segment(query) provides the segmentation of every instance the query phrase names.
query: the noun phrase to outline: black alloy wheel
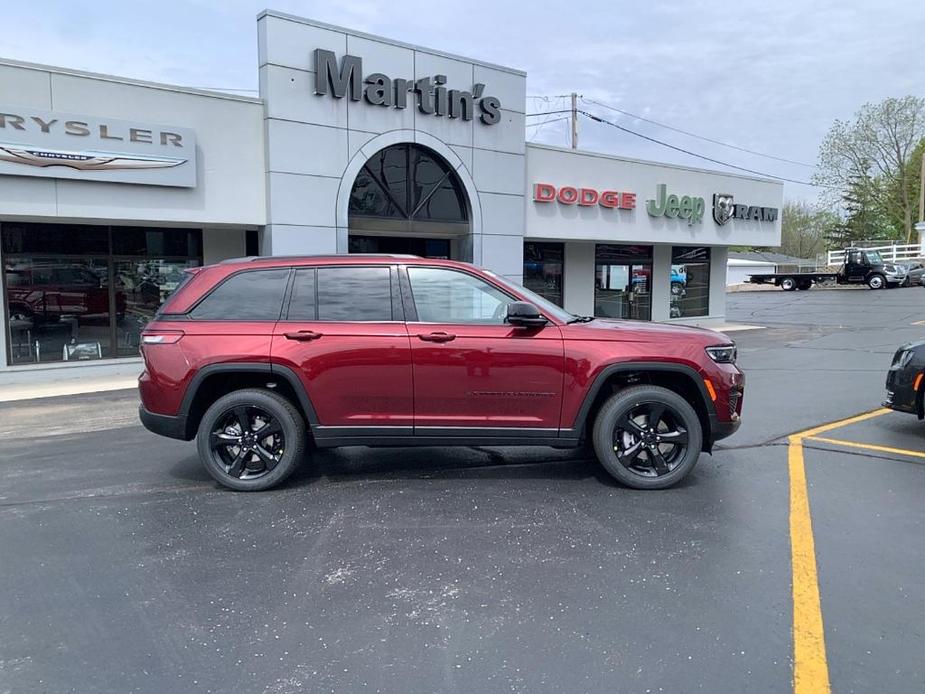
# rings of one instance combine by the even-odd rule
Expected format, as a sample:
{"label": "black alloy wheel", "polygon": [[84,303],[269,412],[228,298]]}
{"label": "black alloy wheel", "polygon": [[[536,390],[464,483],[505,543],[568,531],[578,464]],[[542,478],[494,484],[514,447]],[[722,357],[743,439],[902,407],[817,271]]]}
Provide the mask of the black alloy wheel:
{"label": "black alloy wheel", "polygon": [[621,464],[633,473],[646,477],[657,477],[670,473],[686,455],[690,438],[681,419],[676,412],[662,402],[644,402],[635,406],[621,416],[613,430],[613,448]]}
{"label": "black alloy wheel", "polygon": [[224,467],[226,474],[236,479],[249,480],[261,477],[273,471],[280,461],[285,450],[285,439],[280,422],[269,413],[258,407],[246,405],[238,405],[219,416],[210,436],[210,447],[215,461]]}
{"label": "black alloy wheel", "polygon": [[200,457],[209,473],[222,485],[240,491],[259,491],[275,486],[287,478],[304,458],[306,439],[305,419],[289,400],[274,392],[263,389],[243,389],[231,392],[217,399],[202,417],[197,436],[197,445]]}
{"label": "black alloy wheel", "polygon": [[663,387],[651,385],[641,385],[620,390],[604,403],[595,419],[592,439],[597,457],[610,474],[626,486],[639,489],[660,489],[672,486],[685,477],[697,463],[701,452],[703,436],[700,420],[690,403],[678,393]]}

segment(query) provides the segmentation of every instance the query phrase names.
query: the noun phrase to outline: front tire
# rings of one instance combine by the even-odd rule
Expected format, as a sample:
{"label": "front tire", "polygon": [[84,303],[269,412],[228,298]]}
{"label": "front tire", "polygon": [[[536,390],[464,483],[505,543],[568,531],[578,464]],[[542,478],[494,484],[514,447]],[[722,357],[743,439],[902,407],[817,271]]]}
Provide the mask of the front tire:
{"label": "front tire", "polygon": [[873,290],[877,290],[885,288],[887,285],[884,276],[879,274],[874,274],[869,277],[867,281],[868,287]]}
{"label": "front tire", "polygon": [[673,391],[659,386],[643,385],[628,388],[619,392],[606,401],[595,419],[592,438],[596,456],[606,470],[622,484],[635,489],[663,489],[675,485],[690,473],[700,457],[703,435],[699,418],[691,405],[682,397]]}
{"label": "front tire", "polygon": [[306,442],[305,423],[300,413],[289,401],[276,393],[259,389],[242,389],[222,396],[204,413],[197,435],[197,446],[200,457],[209,473],[222,485],[238,491],[260,491],[276,486],[289,477],[304,457]]}

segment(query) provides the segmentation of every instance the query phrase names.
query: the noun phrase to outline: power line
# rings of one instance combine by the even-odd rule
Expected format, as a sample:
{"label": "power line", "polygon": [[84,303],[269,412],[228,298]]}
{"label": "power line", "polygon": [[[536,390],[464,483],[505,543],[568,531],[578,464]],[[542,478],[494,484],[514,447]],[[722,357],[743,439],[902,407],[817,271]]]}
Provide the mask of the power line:
{"label": "power line", "polygon": [[527,124],[526,127],[538,126],[537,129],[528,140],[530,142],[534,141],[539,135],[545,125],[561,121],[568,120],[569,116],[559,116],[559,117],[548,119],[538,123]]}
{"label": "power line", "polygon": [[527,124],[526,123],[526,127],[542,126],[547,124],[556,122],[564,120],[568,120],[568,116],[562,116],[560,117],[549,120]]}
{"label": "power line", "polygon": [[582,100],[608,109],[627,116],[633,118],[656,125],[660,127],[715,144],[740,151],[763,157],[815,169],[814,165],[760,152],[721,141],[708,137],[700,135],[623,110],[595,100],[582,98]]}
{"label": "power line", "polygon": [[756,175],[801,185],[814,186],[819,186],[819,184],[778,176],[762,172],[739,166],[699,154],[629,129],[613,122],[582,110],[577,111],[595,122],[602,123],[646,140],[695,157],[723,166],[739,170]]}
{"label": "power line", "polygon": [[570,113],[572,109],[560,109],[562,110],[557,110],[527,114],[525,113],[526,117],[534,117],[548,115],[553,115],[563,113]]}

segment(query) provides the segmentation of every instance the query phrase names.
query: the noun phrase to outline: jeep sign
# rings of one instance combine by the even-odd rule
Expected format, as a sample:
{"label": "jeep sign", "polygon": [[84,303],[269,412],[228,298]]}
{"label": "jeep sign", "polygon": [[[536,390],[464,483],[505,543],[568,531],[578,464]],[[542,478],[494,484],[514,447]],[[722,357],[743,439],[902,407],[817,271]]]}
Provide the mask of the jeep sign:
{"label": "jeep sign", "polygon": [[680,197],[675,194],[667,194],[667,186],[659,183],[656,187],[656,198],[647,200],[646,207],[648,214],[653,217],[664,216],[670,218],[680,218],[686,220],[689,226],[702,221],[705,207],[704,198],[685,195]]}
{"label": "jeep sign", "polygon": [[338,99],[348,95],[353,102],[363,99],[371,105],[403,109],[408,106],[409,94],[421,113],[454,119],[473,120],[476,105],[479,111],[479,120],[486,125],[498,124],[501,116],[501,100],[494,96],[483,96],[485,85],[480,83],[474,84],[471,91],[446,88],[447,77],[441,74],[417,79],[392,78],[382,73],[372,73],[363,77],[362,58],[345,54],[339,66],[334,52],[322,49],[314,49],[314,94],[323,96],[329,94]]}

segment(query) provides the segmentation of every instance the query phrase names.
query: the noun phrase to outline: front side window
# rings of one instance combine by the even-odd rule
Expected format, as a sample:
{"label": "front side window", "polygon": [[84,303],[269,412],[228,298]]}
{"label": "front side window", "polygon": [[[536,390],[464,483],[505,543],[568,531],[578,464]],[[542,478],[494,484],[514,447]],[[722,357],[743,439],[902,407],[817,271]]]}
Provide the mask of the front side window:
{"label": "front side window", "polygon": [[670,307],[670,318],[700,317],[709,315],[710,268],[711,252],[709,247],[672,247]]}
{"label": "front side window", "polygon": [[317,273],[317,318],[322,321],[372,322],[392,321],[391,271],[389,267],[372,267],[340,267],[318,268]]}
{"label": "front side window", "polygon": [[419,322],[471,324],[503,324],[506,316],[507,305],[512,301],[507,295],[487,282],[465,273],[440,268],[408,267],[408,274]]}
{"label": "front side window", "polygon": [[289,269],[278,269],[241,272],[228,278],[209,293],[191,312],[192,318],[199,320],[220,320],[253,321],[278,320],[287,283]]}

